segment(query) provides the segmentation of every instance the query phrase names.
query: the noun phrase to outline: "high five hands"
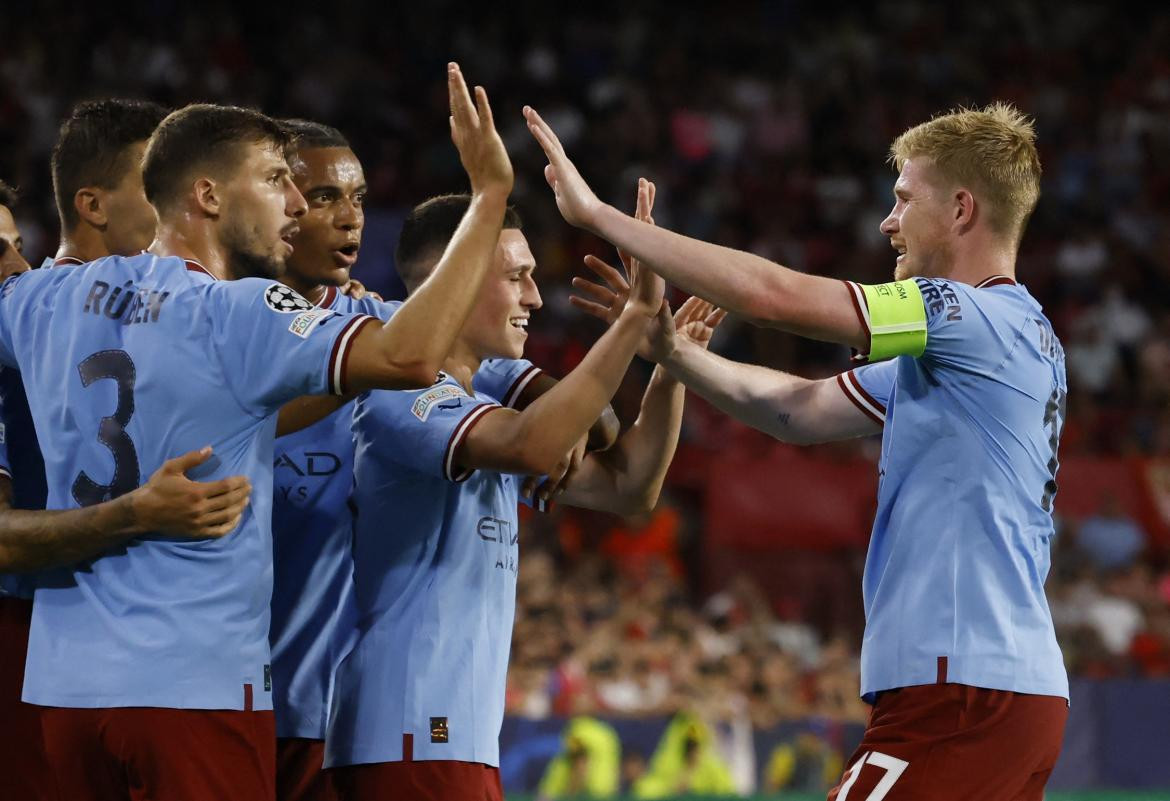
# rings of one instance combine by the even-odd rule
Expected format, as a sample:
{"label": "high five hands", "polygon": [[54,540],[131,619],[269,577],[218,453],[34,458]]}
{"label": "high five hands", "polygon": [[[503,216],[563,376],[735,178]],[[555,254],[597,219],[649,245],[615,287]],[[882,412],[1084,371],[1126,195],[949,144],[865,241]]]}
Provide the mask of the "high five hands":
{"label": "high five hands", "polygon": [[[605,283],[597,283],[576,276],[571,283],[580,294],[570,296],[570,302],[576,307],[610,324],[617,320],[631,295],[631,286],[642,286],[644,290],[650,289],[647,279],[652,276],[658,283],[663,280],[641,265],[638,260],[619,250],[619,256],[626,274],[593,255],[586,256],[583,263]],[[637,353],[648,361],[661,362],[671,358],[681,339],[703,348],[707,347],[715,329],[725,316],[725,312],[693,296],[683,304],[672,318],[668,303],[662,299],[656,316],[647,326],[646,334]],[[650,225],[654,224],[652,212],[656,189],[653,182],[639,178],[637,206],[635,218]]]}

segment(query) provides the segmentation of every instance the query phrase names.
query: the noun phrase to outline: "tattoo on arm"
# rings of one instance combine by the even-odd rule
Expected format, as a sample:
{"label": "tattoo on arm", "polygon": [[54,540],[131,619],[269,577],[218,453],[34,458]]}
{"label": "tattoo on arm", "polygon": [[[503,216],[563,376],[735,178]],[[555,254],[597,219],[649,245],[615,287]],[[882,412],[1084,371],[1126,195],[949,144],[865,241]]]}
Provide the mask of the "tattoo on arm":
{"label": "tattoo on arm", "polygon": [[777,415],[777,420],[781,425],[786,426],[790,425],[789,424],[791,414],[782,412]]}

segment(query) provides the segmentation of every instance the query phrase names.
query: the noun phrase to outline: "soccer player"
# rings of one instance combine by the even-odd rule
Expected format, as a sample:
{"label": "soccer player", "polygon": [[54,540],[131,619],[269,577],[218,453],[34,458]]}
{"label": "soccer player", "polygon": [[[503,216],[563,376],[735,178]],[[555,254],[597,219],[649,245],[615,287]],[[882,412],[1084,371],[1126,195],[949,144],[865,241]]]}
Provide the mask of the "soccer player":
{"label": "soccer player", "polygon": [[1068,683],[1043,589],[1054,530],[1051,513],[1066,389],[1063,351],[1037,301],[1015,280],[1018,245],[1039,193],[1040,167],[1032,124],[1012,106],[995,104],[981,110],[958,110],[907,130],[892,143],[891,158],[898,171],[893,209],[880,226],[898,254],[892,283],[868,287],[795,272],[753,255],[697,241],[640,223],[601,203],[584,182],[547,124],[531,109],[524,110],[531,130],[550,160],[545,173],[566,219],[609,240],[690,292],[761,324],[852,346],[873,362],[827,380],[810,381],[754,366],[736,364],[682,344],[661,362],[690,387],[738,419],[790,442],[814,442],[883,433],[877,512],[863,582],[867,624],[862,648],[861,693],[873,705],[869,728],[831,799],[962,799],[1038,801],[1059,753],[1067,711]]}
{"label": "soccer player", "polygon": [[[0,628],[0,716],[6,723],[0,731],[0,772],[12,797],[34,801],[57,798],[53,773],[44,751],[39,708],[21,701],[34,582],[28,572],[86,560],[151,530],[195,537],[222,537],[238,524],[252,487],[243,476],[205,484],[189,481],[183,473],[210,458],[210,448],[165,462],[146,484],[117,499],[83,509],[60,511],[39,511],[43,498],[27,490],[43,485],[43,474],[30,481],[13,481],[14,466],[8,455],[7,441],[22,449],[17,465],[43,467],[38,452],[29,455],[23,433],[9,422],[0,425],[0,556]],[[6,277],[29,269],[21,253],[23,241],[11,212],[17,200],[16,192],[0,180],[0,264]],[[16,370],[0,367],[0,405],[28,408]],[[27,435],[31,437],[31,418],[27,423]],[[24,493],[18,500],[16,486]]]}
{"label": "soccer player", "polygon": [[145,196],[141,165],[148,139],[168,112],[164,107],[148,101],[119,99],[105,99],[79,103],[60,127],[51,158],[54,194],[61,226],[60,242],[53,264],[80,264],[110,255],[134,255],[146,249],[155,237],[156,215]]}
{"label": "soccer player", "polygon": [[[336,798],[328,772],[322,771],[325,735],[333,673],[354,631],[351,548],[353,517],[350,497],[353,481],[352,401],[326,419],[276,440],[273,511],[274,572],[271,630],[273,697],[277,737],[277,799],[287,801]],[[290,161],[294,181],[309,207],[301,218],[283,281],[319,308],[364,312],[387,320],[401,304],[384,303],[370,297],[352,298],[338,290],[347,285],[361,244],[367,187],[362,166],[343,134],[328,126],[302,120],[285,120],[294,141]],[[514,408],[521,408],[556,383],[525,360],[494,359],[484,363],[474,377],[475,386],[489,395],[510,398]],[[606,429],[617,420],[609,408],[593,429]],[[461,208],[450,225],[458,225]]]}
{"label": "soccer player", "polygon": [[[229,537],[192,544],[155,534],[72,570],[59,571],[38,582],[24,699],[44,706],[45,741],[64,798],[273,799],[274,736],[268,670],[268,605],[271,587],[270,490],[275,413],[282,402],[306,393],[429,385],[484,280],[513,176],[482,90],[473,104],[457,66],[448,67],[453,137],[476,198],[432,281],[385,326],[369,317],[319,310],[278,282],[304,201],[289,177],[283,128],[257,111],[195,104],[169,116],[152,135],[144,160],[144,188],[161,221],[151,253],[14,276],[0,291],[0,361],[22,367],[44,448],[52,507],[76,507],[116,498],[138,486],[140,474],[190,443],[211,441],[217,457],[205,467],[206,478],[241,472],[258,488],[238,528]],[[43,351],[59,354],[56,368],[37,358]]]}
{"label": "soccer player", "polygon": [[[508,214],[496,248],[495,267],[435,386],[419,392],[370,392],[358,398],[356,412],[354,580],[358,625],[357,642],[338,667],[325,758],[343,799],[501,799],[498,738],[503,716],[505,679],[514,613],[520,485],[523,476],[546,473],[588,428],[616,390],[630,360],[653,320],[663,333],[672,324],[658,277],[635,269],[629,301],[615,313],[611,327],[570,375],[521,412],[503,407],[499,398],[478,390],[471,380],[485,357],[521,358],[529,318],[542,304],[533,276],[535,263],[517,216]],[[633,515],[654,507],[677,441],[683,398],[679,384],[658,370],[647,388],[638,422],[608,451],[588,455],[559,498],[567,504]],[[417,206],[405,221],[395,261],[409,292],[427,278],[469,199],[444,195]],[[643,217],[648,215],[648,187],[639,199]]]}

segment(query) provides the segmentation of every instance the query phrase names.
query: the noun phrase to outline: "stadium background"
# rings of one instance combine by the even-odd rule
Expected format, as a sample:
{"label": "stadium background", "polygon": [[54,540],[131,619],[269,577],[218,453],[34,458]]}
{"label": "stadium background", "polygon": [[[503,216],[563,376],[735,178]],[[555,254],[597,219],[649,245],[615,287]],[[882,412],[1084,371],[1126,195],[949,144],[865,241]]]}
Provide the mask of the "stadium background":
{"label": "stadium background", "polygon": [[[1075,689],[1064,757],[1050,785],[1053,798],[1170,798],[1170,165],[1170,15],[1155,8],[1073,3],[992,3],[958,9],[925,2],[887,2],[839,11],[813,2],[723,3],[688,10],[677,4],[596,3],[577,12],[548,3],[384,5],[341,0],[325,6],[158,2],[123,8],[53,2],[0,8],[0,175],[23,190],[17,216],[31,264],[53,253],[57,236],[47,160],[58,122],[76,100],[105,95],[146,97],[174,105],[196,100],[239,103],[331,123],[349,135],[370,183],[365,240],[354,276],[391,297],[401,293],[391,260],[403,211],[428,195],[463,188],[447,133],[443,64],[453,58],[488,91],[517,170],[515,197],[538,259],[544,307],[534,319],[528,357],[557,375],[572,368],[599,330],[567,304],[568,283],[585,253],[608,253],[602,243],[561,223],[539,172],[542,160],[518,113],[524,102],[540,108],[604,198],[628,209],[639,174],[658,181],[657,221],[682,232],[760,253],[800,269],[874,282],[890,275],[893,257],[877,226],[891,202],[887,144],[902,128],[957,105],[1009,99],[1036,118],[1045,177],[1042,198],[1020,253],[1019,276],[1044,305],[1067,349],[1071,391],[1061,454],[1059,522],[1049,594]],[[692,715],[701,758],[721,761],[742,792],[816,799],[860,735],[866,708],[855,698],[862,613],[859,586],[874,497],[876,442],[798,450],[780,446],[719,416],[692,398],[667,493],[653,517],[628,522],[561,510],[526,525],[501,770],[511,797],[534,794],[570,715],[597,715],[616,726],[623,778],[645,769],[681,771],[652,757],[673,715]],[[818,377],[847,367],[844,350],[728,321],[714,347],[732,357]],[[639,365],[614,403],[627,423],[635,412],[647,369]],[[579,737],[595,775],[614,753]]]}

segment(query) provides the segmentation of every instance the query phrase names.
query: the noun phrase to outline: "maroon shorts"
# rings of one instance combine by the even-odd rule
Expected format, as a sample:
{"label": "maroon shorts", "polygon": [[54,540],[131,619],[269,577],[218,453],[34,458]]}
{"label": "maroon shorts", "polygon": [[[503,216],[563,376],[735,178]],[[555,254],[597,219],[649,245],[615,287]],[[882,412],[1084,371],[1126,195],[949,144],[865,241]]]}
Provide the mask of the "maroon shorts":
{"label": "maroon shorts", "polygon": [[348,766],[332,769],[335,785],[341,801],[445,801],[504,801],[498,769],[484,764],[449,760],[378,763]]}
{"label": "maroon shorts", "polygon": [[957,684],[936,684],[903,688],[880,693],[870,715],[868,727],[839,784],[828,794],[831,801],[1041,801],[1045,785],[1059,755],[1069,708],[1064,698],[985,689]]}
{"label": "maroon shorts", "polygon": [[0,722],[0,796],[37,801],[53,801],[57,797],[52,773],[43,746],[41,708],[21,701],[32,607],[32,600],[0,596]]}
{"label": "maroon shorts", "polygon": [[323,770],[324,740],[301,738],[278,738],[276,746],[276,801],[338,801],[338,796],[334,788],[331,773]]}
{"label": "maroon shorts", "polygon": [[72,801],[130,801],[161,799],[168,801],[275,801],[275,723],[272,711],[191,710],[138,707],[93,709],[42,707],[46,749],[51,763],[55,766],[60,797]]}

